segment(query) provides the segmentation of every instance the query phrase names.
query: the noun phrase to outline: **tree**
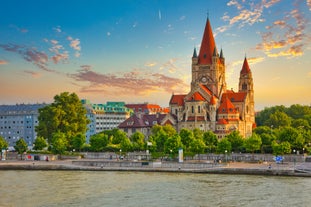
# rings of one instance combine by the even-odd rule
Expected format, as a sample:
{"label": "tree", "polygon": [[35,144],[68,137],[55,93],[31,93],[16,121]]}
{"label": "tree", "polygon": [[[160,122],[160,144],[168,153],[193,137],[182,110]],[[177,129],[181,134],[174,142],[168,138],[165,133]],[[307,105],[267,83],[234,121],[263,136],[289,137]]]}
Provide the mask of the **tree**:
{"label": "tree", "polygon": [[281,143],[280,144],[275,141],[272,144],[273,154],[275,155],[279,155],[290,154],[291,152],[291,148],[290,143],[286,141]]}
{"label": "tree", "polygon": [[254,151],[258,150],[260,149],[262,144],[262,140],[261,140],[260,136],[255,133],[253,133],[249,138],[245,140],[245,147],[247,151],[254,153]]}
{"label": "tree", "polygon": [[99,152],[103,151],[106,146],[108,145],[109,141],[108,135],[107,135],[103,133],[97,133],[99,134],[95,134],[90,137],[90,150],[95,152]]}
{"label": "tree", "polygon": [[265,125],[272,126],[276,128],[290,126],[291,124],[291,120],[289,116],[284,112],[276,111],[276,112],[272,114],[271,113],[269,118],[265,123]]}
{"label": "tree", "polygon": [[27,151],[28,146],[27,145],[27,144],[23,138],[21,138],[17,141],[16,142],[16,143],[14,147],[14,148],[18,153],[19,155],[20,153],[21,159],[22,161],[22,154]]}
{"label": "tree", "polygon": [[231,144],[232,150],[237,153],[237,152],[241,152],[242,149],[244,145],[244,140],[242,136],[240,135],[239,131],[234,131],[230,133],[231,134],[226,135],[226,137]]}
{"label": "tree", "polygon": [[86,110],[83,106],[78,97],[75,93],[64,92],[59,95],[55,95],[53,103],[40,109],[39,110],[39,118],[38,116],[39,123],[35,130],[36,130],[38,136],[46,137],[50,145],[52,143],[52,139],[55,133],[60,132],[65,134],[66,142],[68,146],[72,143],[70,139],[74,137],[78,134],[85,134],[87,130],[87,126],[89,122],[86,116]]}
{"label": "tree", "polygon": [[185,153],[186,151],[187,153],[190,146],[190,143],[193,141],[194,137],[193,132],[191,130],[183,128],[179,133],[180,138],[181,136],[181,141],[185,149]]}
{"label": "tree", "polygon": [[177,133],[175,129],[172,125],[167,124],[163,126],[162,127],[162,128],[166,133],[169,137],[173,136]]}
{"label": "tree", "polygon": [[141,151],[145,149],[145,140],[144,142],[145,137],[144,134],[138,131],[136,132],[135,133],[131,135],[130,139],[132,143],[133,147],[133,150],[136,151]]}
{"label": "tree", "polygon": [[292,149],[301,150],[304,146],[305,141],[303,136],[301,132],[298,130],[294,128],[290,127],[285,127],[281,129],[280,130],[277,138],[280,142],[284,142],[287,141],[290,145]]}
{"label": "tree", "polygon": [[120,150],[125,153],[131,151],[132,147],[132,144],[130,140],[126,137],[124,137],[124,138],[120,143]]}
{"label": "tree", "polygon": [[46,140],[42,137],[37,137],[34,142],[34,146],[33,149],[36,150],[42,150],[46,147],[48,146]]}
{"label": "tree", "polygon": [[[201,155],[200,154],[204,153],[204,152],[206,148],[206,146],[203,140],[204,139],[193,139],[191,143],[190,142],[189,150],[190,154],[194,155],[196,154]],[[199,155],[199,159],[200,159],[200,157]]]}
{"label": "tree", "polygon": [[121,143],[124,139],[128,139],[126,134],[125,132],[118,129],[117,129],[112,132],[114,132],[111,138],[111,143],[117,145]]}
{"label": "tree", "polygon": [[53,153],[58,154],[61,156],[66,150],[68,145],[68,141],[67,141],[65,133],[59,132],[57,132],[53,134],[51,142],[51,149]]}
{"label": "tree", "polygon": [[8,144],[6,140],[1,136],[0,137],[0,146],[1,154],[0,161],[2,158],[2,150],[7,149],[8,148]]}
{"label": "tree", "polygon": [[165,141],[164,148],[164,152],[167,154],[171,154],[173,155],[178,153],[179,148],[182,148],[182,144],[180,136],[177,134],[174,135],[170,137],[167,137],[169,138]]}
{"label": "tree", "polygon": [[79,151],[80,152],[82,148],[86,141],[86,139],[85,134],[82,134],[80,133],[76,135],[72,138],[72,142],[71,144],[72,148]]}
{"label": "tree", "polygon": [[211,131],[208,131],[203,133],[203,140],[206,146],[206,148],[210,153],[214,152],[217,146],[218,142],[217,135]]}
{"label": "tree", "polygon": [[226,152],[228,152],[226,153],[231,152],[231,142],[228,141],[228,138],[225,138],[221,139],[218,143],[217,147],[216,152],[220,154],[225,154]]}

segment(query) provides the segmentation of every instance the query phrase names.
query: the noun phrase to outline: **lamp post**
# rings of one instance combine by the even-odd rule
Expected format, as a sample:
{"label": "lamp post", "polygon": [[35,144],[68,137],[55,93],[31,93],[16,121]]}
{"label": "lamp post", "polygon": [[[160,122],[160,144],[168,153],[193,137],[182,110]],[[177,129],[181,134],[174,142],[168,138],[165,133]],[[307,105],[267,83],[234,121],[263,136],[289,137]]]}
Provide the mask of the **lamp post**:
{"label": "lamp post", "polygon": [[121,157],[122,149],[120,149],[120,154],[119,158],[121,161]]}
{"label": "lamp post", "polygon": [[295,154],[296,150],[294,149],[293,148],[294,159],[293,157],[294,169],[295,171],[295,165],[296,159]]}
{"label": "lamp post", "polygon": [[226,164],[227,162],[227,150],[225,150],[225,154]]}

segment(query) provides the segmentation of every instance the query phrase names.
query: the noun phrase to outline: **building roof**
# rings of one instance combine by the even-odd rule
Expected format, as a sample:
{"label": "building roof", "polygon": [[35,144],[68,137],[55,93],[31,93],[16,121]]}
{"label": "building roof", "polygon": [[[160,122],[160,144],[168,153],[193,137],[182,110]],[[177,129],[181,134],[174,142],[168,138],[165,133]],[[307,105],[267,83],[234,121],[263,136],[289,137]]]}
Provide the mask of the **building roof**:
{"label": "building roof", "polygon": [[234,114],[238,113],[237,109],[235,107],[229,99],[227,95],[225,94],[223,94],[221,101],[221,103],[218,109],[218,113],[221,114]]}
{"label": "building roof", "polygon": [[240,74],[247,74],[251,72],[251,71],[248,64],[247,58],[245,57],[242,68],[240,72]]}
{"label": "building roof", "polygon": [[212,58],[214,50],[216,47],[214,38],[212,30],[209,19],[207,18],[206,24],[202,40],[199,55],[199,61],[198,59],[199,64],[212,64]]}
{"label": "building roof", "polygon": [[220,124],[225,125],[229,123],[224,119],[219,119],[217,123],[218,124]]}
{"label": "building roof", "polygon": [[210,104],[212,105],[216,105],[217,101],[215,96],[213,95],[210,100]]}
{"label": "building roof", "polygon": [[156,104],[152,104],[144,103],[142,104],[126,104],[125,106],[131,109],[136,113],[142,112],[143,113],[168,113],[170,109],[161,107],[160,106]]}
{"label": "building roof", "polygon": [[154,125],[158,124],[160,125],[162,121],[167,115],[168,114],[144,114],[138,115],[134,114],[123,122],[117,127],[122,128],[146,128],[151,127]]}
{"label": "building roof", "polygon": [[173,94],[171,98],[169,103],[171,104],[169,105],[175,104],[179,106],[183,106],[184,104],[184,99],[186,96],[185,94],[179,95],[175,95]]}
{"label": "building roof", "polygon": [[206,99],[198,92],[194,92],[196,93],[193,93],[191,97],[189,97],[187,101],[206,101]]}
{"label": "building roof", "polygon": [[226,93],[223,94],[223,98],[224,96],[228,97],[231,102],[244,102],[247,95],[247,92],[235,92],[231,90],[227,90]]}
{"label": "building roof", "polygon": [[48,105],[46,104],[42,103],[44,104],[25,104],[7,105],[0,105],[0,114],[3,115],[11,115],[28,114],[38,114],[38,109],[42,108]]}
{"label": "building roof", "polygon": [[211,90],[205,85],[201,84],[199,85],[201,89],[202,89],[207,93],[210,95],[212,95],[212,94]]}

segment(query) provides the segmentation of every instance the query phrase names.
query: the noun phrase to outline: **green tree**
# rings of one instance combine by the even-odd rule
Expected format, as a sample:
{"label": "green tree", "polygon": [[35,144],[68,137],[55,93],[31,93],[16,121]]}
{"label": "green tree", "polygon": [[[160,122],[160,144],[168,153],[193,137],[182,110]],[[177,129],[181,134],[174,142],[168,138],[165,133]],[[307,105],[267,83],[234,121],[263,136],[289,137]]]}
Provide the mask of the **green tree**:
{"label": "green tree", "polygon": [[124,139],[128,139],[126,133],[123,131],[118,129],[113,131],[114,132],[112,136],[111,143],[117,145],[121,143]]}
{"label": "green tree", "polygon": [[48,146],[46,140],[42,137],[37,137],[34,142],[34,146],[33,149],[36,150],[42,150],[46,147]]}
{"label": "green tree", "polygon": [[132,143],[133,147],[133,150],[136,151],[140,151],[145,150],[145,146],[146,146],[145,142],[145,138],[144,134],[138,131],[136,132],[135,133],[131,135],[130,139]]}
{"label": "green tree", "polygon": [[206,146],[203,140],[203,139],[198,138],[200,139],[193,139],[191,143],[190,142],[189,151],[191,155],[192,153],[192,157],[193,156],[197,154],[199,155],[199,160],[200,158],[200,154],[203,154],[206,148]]}
{"label": "green tree", "polygon": [[203,140],[206,146],[206,148],[210,153],[215,152],[218,142],[218,139],[216,134],[211,131],[207,131],[203,133]]}
{"label": "green tree", "polygon": [[2,150],[4,150],[8,148],[8,144],[6,140],[1,136],[0,137],[0,145],[1,155],[0,160],[1,160],[3,155],[2,154]]}
{"label": "green tree", "polygon": [[166,133],[168,136],[169,137],[173,136],[177,133],[175,129],[172,125],[167,124],[163,126],[162,127],[162,128]]}
{"label": "green tree", "polygon": [[172,136],[167,139],[164,144],[164,150],[165,154],[167,154],[176,155],[178,152],[179,148],[182,148],[182,144],[180,136],[177,134],[176,134]]}
{"label": "green tree", "polygon": [[19,155],[20,153],[21,159],[22,161],[22,154],[27,151],[28,146],[27,145],[27,144],[23,138],[20,138],[20,139],[16,141],[14,148],[18,153]]}
{"label": "green tree", "polygon": [[130,140],[126,137],[124,137],[122,141],[121,139],[120,146],[120,150],[121,148],[122,152],[126,153],[132,150],[132,144]]}
{"label": "green tree", "polygon": [[227,150],[227,153],[231,152],[231,142],[227,139],[229,138],[224,138],[219,141],[217,146],[216,153],[221,154],[225,154]]}
{"label": "green tree", "polygon": [[80,133],[76,135],[72,138],[72,145],[71,143],[72,148],[79,151],[80,152],[83,146],[86,142],[86,139],[85,134],[82,134]]}
{"label": "green tree", "polygon": [[265,125],[270,127],[271,125],[270,123],[270,125],[266,123],[266,119],[267,120],[269,119],[271,114],[275,113],[277,111],[284,112],[286,111],[286,107],[282,105],[279,106],[269,107],[264,108],[264,110],[260,111],[257,115],[255,119],[256,119],[257,126],[261,126]]}
{"label": "green tree", "polygon": [[274,156],[275,155],[279,155],[290,154],[291,152],[291,147],[290,143],[286,141],[281,143],[277,143],[276,141],[273,141],[272,146]]}
{"label": "green tree", "polygon": [[234,131],[230,133],[231,134],[226,135],[226,137],[231,144],[232,150],[237,153],[242,151],[242,149],[244,145],[244,138],[240,135],[239,131]]}
{"label": "green tree", "polygon": [[61,156],[66,150],[68,145],[68,141],[66,137],[66,134],[61,132],[57,132],[53,134],[51,142],[51,149],[53,153],[58,154]]}
{"label": "green tree", "polygon": [[191,130],[183,128],[183,129],[180,130],[179,135],[181,137],[181,141],[185,149],[186,154],[187,153],[190,146],[190,143],[195,139],[194,136],[193,132]]}
{"label": "green tree", "polygon": [[303,136],[301,132],[298,130],[294,128],[290,127],[283,127],[285,128],[281,128],[278,134],[278,135],[277,139],[281,142],[285,142],[285,141],[289,143],[290,144],[292,149],[298,150],[302,150],[302,149],[304,146],[305,141]]}
{"label": "green tree", "polygon": [[278,111],[274,112],[276,113],[270,114],[269,120],[266,120],[265,125],[270,126],[272,126],[276,128],[282,127],[286,127],[291,125],[291,120],[289,116],[284,112]]}
{"label": "green tree", "polygon": [[90,150],[95,152],[99,152],[103,151],[108,144],[109,144],[109,140],[108,135],[107,135],[103,133],[97,133],[99,134],[95,134],[90,137]]}
{"label": "green tree", "polygon": [[39,118],[38,116],[39,123],[35,130],[36,130],[38,136],[46,137],[50,145],[52,143],[52,139],[55,133],[58,132],[64,133],[67,140],[67,148],[72,143],[70,139],[74,137],[78,134],[85,134],[87,130],[87,126],[89,122],[86,116],[86,109],[84,108],[77,95],[73,93],[64,92],[59,95],[55,95],[53,103],[40,109],[39,110]]}
{"label": "green tree", "polygon": [[255,151],[260,149],[262,144],[262,141],[260,136],[255,133],[253,133],[249,138],[245,140],[245,147],[247,151],[254,153]]}

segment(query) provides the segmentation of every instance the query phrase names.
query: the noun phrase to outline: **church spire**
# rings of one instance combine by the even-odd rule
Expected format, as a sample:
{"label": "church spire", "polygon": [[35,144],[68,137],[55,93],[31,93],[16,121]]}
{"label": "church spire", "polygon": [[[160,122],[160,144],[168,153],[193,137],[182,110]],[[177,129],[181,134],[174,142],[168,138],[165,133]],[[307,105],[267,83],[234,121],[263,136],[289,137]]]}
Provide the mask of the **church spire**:
{"label": "church spire", "polygon": [[215,46],[216,47],[214,38],[212,30],[210,23],[209,18],[207,18],[206,24],[202,40],[199,55],[199,64],[212,64],[212,58],[214,50]]}
{"label": "church spire", "polygon": [[196,49],[194,46],[193,58],[197,58],[197,54]]}
{"label": "church spire", "polygon": [[249,74],[251,70],[250,70],[246,56],[245,57],[244,61],[240,74]]}

